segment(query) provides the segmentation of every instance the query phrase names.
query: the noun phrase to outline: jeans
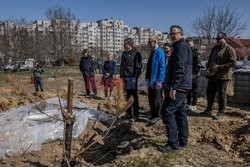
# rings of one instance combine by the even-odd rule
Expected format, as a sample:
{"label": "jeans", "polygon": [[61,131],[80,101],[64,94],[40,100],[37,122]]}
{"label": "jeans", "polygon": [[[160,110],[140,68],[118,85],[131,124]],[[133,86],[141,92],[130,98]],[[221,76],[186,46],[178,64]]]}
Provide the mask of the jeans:
{"label": "jeans", "polygon": [[40,86],[40,90],[43,92],[44,91],[42,77],[35,77],[34,79],[35,89],[38,93],[39,89]]}
{"label": "jeans", "polygon": [[172,100],[169,96],[166,96],[164,100],[161,112],[162,116],[163,122],[166,126],[168,141],[168,145],[175,149],[179,149],[179,145],[186,145],[188,141],[189,132],[188,127],[188,122],[186,113],[184,105],[185,105],[185,101],[187,94],[188,93],[184,92],[176,91],[176,100]]}

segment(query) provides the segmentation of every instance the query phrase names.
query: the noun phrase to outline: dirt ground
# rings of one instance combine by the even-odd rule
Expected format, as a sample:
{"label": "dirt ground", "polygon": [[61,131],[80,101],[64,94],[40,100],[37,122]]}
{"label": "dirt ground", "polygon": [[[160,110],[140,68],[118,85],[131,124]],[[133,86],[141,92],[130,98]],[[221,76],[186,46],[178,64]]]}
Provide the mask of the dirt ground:
{"label": "dirt ground", "polygon": [[[185,166],[223,166],[227,167],[232,166],[250,166],[250,106],[245,106],[229,105],[226,112],[226,117],[220,120],[215,120],[209,117],[201,117],[198,113],[204,110],[206,102],[204,98],[199,98],[197,112],[189,114],[188,120],[189,120],[190,137],[188,147],[176,153],[161,153],[158,149],[159,145],[166,145],[166,135],[165,128],[161,121],[153,125],[149,123],[149,107],[146,94],[144,93],[139,95],[140,101],[140,109],[141,115],[139,120],[134,122],[130,122],[122,120],[118,120],[111,129],[108,135],[104,139],[97,142],[85,152],[77,157],[74,162],[76,166],[103,166],[107,167],[116,166],[142,167],[146,166],[150,167]],[[44,77],[45,93],[34,96],[34,86],[30,80],[31,72],[3,73],[0,74],[0,112],[5,112],[10,108],[56,96],[58,91],[60,96],[65,97],[67,88],[67,78],[74,78],[74,97],[94,108],[104,109],[100,105],[108,102],[103,97],[103,91],[99,89],[98,98],[93,96],[87,97],[83,96],[83,81],[77,67],[66,67],[62,68],[47,68]],[[28,152],[21,155],[16,155],[0,160],[0,166],[37,166],[42,167],[49,166],[60,166],[61,159],[63,151],[63,141],[54,141],[43,145],[41,150]],[[109,126],[98,122],[93,128],[94,121],[90,119],[86,131],[95,134],[94,140],[100,136]],[[72,156],[80,152],[84,145],[83,140],[83,135],[78,139],[74,140],[72,145],[73,151]],[[218,107],[216,102],[214,109]],[[100,74],[96,76],[100,79]],[[104,110],[108,112],[112,110]]]}

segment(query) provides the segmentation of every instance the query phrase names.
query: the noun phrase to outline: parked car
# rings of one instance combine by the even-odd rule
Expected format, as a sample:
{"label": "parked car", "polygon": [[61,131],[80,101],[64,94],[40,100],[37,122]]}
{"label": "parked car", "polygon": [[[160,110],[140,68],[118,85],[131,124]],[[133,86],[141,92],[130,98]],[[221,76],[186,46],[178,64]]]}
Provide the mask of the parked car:
{"label": "parked car", "polygon": [[234,65],[234,70],[237,70],[242,68],[243,61],[237,61],[235,67]]}
{"label": "parked car", "polygon": [[243,61],[242,66],[245,67],[250,67],[250,61]]}
{"label": "parked car", "polygon": [[26,59],[26,60],[19,63],[19,70],[29,70],[33,68],[34,66],[34,61],[35,63],[34,59]]}
{"label": "parked car", "polygon": [[4,71],[18,71],[18,63],[16,62],[12,63],[11,63],[4,66]]}
{"label": "parked car", "polygon": [[4,71],[18,71],[22,70],[23,71],[32,69],[33,67],[34,61],[35,63],[34,59],[27,59],[24,61],[19,61],[8,64],[5,66],[4,67]]}
{"label": "parked car", "polygon": [[233,68],[235,69],[234,72],[250,72],[250,61],[241,61],[241,65],[239,67],[235,67],[238,69]]}

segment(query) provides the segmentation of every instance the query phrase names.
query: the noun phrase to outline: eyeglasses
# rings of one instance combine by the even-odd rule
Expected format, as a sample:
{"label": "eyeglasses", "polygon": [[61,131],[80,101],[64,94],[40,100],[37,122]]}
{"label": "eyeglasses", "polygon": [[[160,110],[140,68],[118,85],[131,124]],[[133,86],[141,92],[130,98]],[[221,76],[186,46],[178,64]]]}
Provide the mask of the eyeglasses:
{"label": "eyeglasses", "polygon": [[218,41],[222,39],[224,38],[216,38],[217,42]]}
{"label": "eyeglasses", "polygon": [[173,32],[169,34],[170,36],[175,35],[181,33],[179,32]]}

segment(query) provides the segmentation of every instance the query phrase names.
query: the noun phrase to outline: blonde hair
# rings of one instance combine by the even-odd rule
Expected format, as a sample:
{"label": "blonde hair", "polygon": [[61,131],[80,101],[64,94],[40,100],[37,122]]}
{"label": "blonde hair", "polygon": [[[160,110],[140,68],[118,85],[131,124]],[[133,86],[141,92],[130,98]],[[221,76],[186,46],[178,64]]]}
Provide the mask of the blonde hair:
{"label": "blonde hair", "polygon": [[107,59],[110,55],[112,59],[113,58],[113,54],[109,52],[107,55]]}

